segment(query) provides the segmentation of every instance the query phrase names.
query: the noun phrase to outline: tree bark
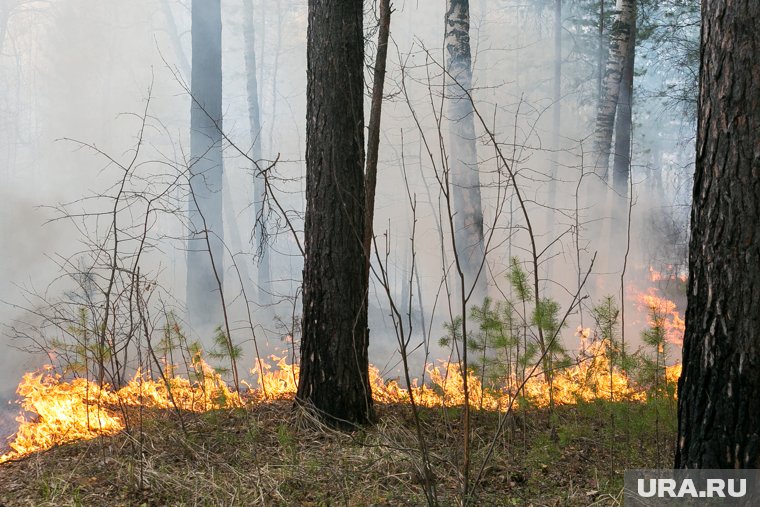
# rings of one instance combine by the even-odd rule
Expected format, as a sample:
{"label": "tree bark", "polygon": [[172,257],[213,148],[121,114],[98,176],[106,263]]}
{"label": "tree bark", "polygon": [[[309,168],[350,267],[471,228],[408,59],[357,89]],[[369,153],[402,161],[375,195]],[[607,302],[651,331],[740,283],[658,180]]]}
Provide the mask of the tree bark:
{"label": "tree bark", "polygon": [[372,399],[368,376],[368,345],[367,312],[364,296],[367,284],[363,243],[365,213],[363,87],[363,3],[338,0],[309,0],[309,24],[307,42],[307,112],[305,258],[303,285],[303,308],[300,379],[297,394],[297,402],[312,409],[331,425],[348,428],[373,420]]}
{"label": "tree bark", "polygon": [[751,0],[707,0],[702,3],[702,25],[699,110],[696,165],[691,220],[688,303],[683,353],[683,372],[679,381],[678,412],[679,417],[678,440],[675,463],[677,468],[760,468],[760,297],[760,175],[760,62],[757,57],[760,52],[760,6]]}
{"label": "tree bark", "polygon": [[636,0],[617,0],[616,8],[617,12],[611,31],[608,57],[602,87],[602,93],[598,107],[594,137],[594,167],[596,174],[605,181],[608,177],[609,163],[615,118],[625,60],[630,50],[636,13]]}
{"label": "tree bark", "polygon": [[448,114],[450,123],[448,155],[453,202],[455,235],[458,255],[465,278],[467,293],[473,285],[476,301],[486,295],[486,282],[485,271],[478,274],[484,257],[483,217],[472,104],[468,95],[472,88],[469,0],[447,0],[445,44],[447,57],[446,68],[449,76],[447,80]]}
{"label": "tree bark", "polygon": [[[223,172],[222,149],[222,94],[221,17],[220,0],[193,0],[192,6],[191,131],[191,186],[197,206],[191,197],[189,205],[189,216],[191,231],[187,247],[187,306],[189,322],[200,333],[212,332],[221,322],[223,318],[218,285],[211,261],[212,255],[220,281],[223,276],[223,212],[222,190]],[[210,253],[205,241],[206,233],[211,245]]]}
{"label": "tree bark", "polygon": [[[620,91],[615,122],[615,146],[613,160],[613,188],[618,195],[626,199],[628,195],[631,160],[632,120],[633,91],[635,59],[636,21],[634,17],[631,29],[631,40],[626,57],[621,78]],[[621,207],[617,206],[619,212]]]}
{"label": "tree bark", "polygon": [[[246,82],[249,124],[252,141],[251,157],[258,165],[262,158],[262,131],[260,119],[260,108],[255,47],[253,4],[252,0],[243,0],[244,18],[244,57],[246,69]],[[253,168],[253,220],[254,228],[253,235],[256,248],[258,297],[260,304],[271,304],[271,280],[269,256],[269,250],[266,240],[266,222],[264,214],[265,185],[263,176],[258,173],[259,168],[255,164]]]}

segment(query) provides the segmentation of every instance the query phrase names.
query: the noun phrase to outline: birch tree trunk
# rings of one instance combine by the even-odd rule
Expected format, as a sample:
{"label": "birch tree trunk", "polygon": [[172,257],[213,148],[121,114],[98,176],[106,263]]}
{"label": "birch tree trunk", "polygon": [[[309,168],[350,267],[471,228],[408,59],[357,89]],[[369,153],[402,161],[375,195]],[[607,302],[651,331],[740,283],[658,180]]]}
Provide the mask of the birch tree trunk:
{"label": "birch tree trunk", "polygon": [[683,352],[683,369],[678,392],[678,436],[675,468],[760,468],[760,246],[760,176],[760,88],[757,83],[760,72],[760,5],[753,1],[705,0],[702,4],[701,56],[696,165],[691,218],[688,301]]}
{"label": "birch tree trunk", "polygon": [[616,8],[617,12],[611,30],[608,56],[602,86],[602,92],[598,107],[594,137],[593,149],[594,153],[594,167],[596,174],[606,181],[608,177],[609,163],[614,125],[625,61],[633,41],[633,31],[635,26],[636,6],[636,0],[617,0]]}
{"label": "birch tree trunk", "polygon": [[447,0],[445,44],[447,58],[446,67],[448,74],[446,91],[448,99],[449,134],[448,155],[454,216],[454,224],[457,252],[465,278],[466,292],[473,286],[475,301],[486,295],[486,281],[485,270],[478,275],[484,256],[483,229],[483,217],[472,104],[467,93],[471,91],[472,83],[469,0]]}
{"label": "birch tree trunk", "polygon": [[[200,333],[212,332],[222,321],[223,317],[218,287],[223,280],[223,209],[222,190],[223,172],[222,149],[222,94],[221,17],[220,0],[193,0],[192,4],[191,127],[191,183],[192,193],[189,204],[189,216],[191,231],[187,247],[187,306],[189,322]],[[212,248],[208,248],[206,237]]]}
{"label": "birch tree trunk", "polygon": [[620,244],[625,244],[628,230],[629,192],[629,186],[631,174],[632,113],[635,55],[636,21],[634,16],[631,32],[631,41],[624,63],[621,79],[620,90],[615,119],[613,165],[613,178],[612,185],[614,191],[611,196],[611,214],[612,220],[609,237],[611,251],[617,251]]}
{"label": "birch tree trunk", "polygon": [[621,78],[620,91],[615,122],[615,146],[613,160],[613,187],[617,195],[628,198],[631,160],[632,118],[633,93],[635,58],[636,22],[634,17],[631,33],[631,41],[625,61]]}

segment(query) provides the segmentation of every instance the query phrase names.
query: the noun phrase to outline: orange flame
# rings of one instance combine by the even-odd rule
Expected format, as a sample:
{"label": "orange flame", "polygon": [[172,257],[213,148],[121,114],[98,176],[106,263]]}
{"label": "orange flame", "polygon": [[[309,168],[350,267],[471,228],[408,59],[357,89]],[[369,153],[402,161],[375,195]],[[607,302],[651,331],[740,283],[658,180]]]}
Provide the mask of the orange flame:
{"label": "orange flame", "polygon": [[[68,442],[117,433],[126,428],[119,408],[140,406],[200,412],[227,407],[244,406],[244,400],[226,385],[219,374],[200,359],[195,362],[197,380],[193,382],[172,373],[167,381],[147,379],[139,371],[126,386],[116,391],[81,378],[66,382],[58,375],[27,373],[16,390],[23,399],[21,404],[24,411],[37,414],[30,418],[18,416],[19,428],[10,446],[12,451],[0,457],[0,463]],[[516,392],[521,383],[516,377],[505,379],[497,386],[484,387],[473,371],[467,373],[470,403],[473,407],[500,411],[517,404],[516,398],[519,393],[531,404],[538,407],[548,407],[551,398],[559,405],[599,399],[628,400],[644,400],[646,396],[625,373],[611,367],[604,343],[594,342],[587,347],[576,365],[556,372],[550,387],[541,374],[527,380],[521,393]],[[410,389],[404,388],[395,380],[384,381],[378,369],[370,366],[370,380],[375,401],[379,403],[408,403],[413,395],[417,404],[424,407],[459,406],[464,405],[464,377],[458,364],[441,362],[438,366],[429,365],[430,385],[418,385],[415,379]],[[281,357],[271,356],[276,366],[263,362],[261,370],[252,372],[257,376],[257,387],[251,390],[250,400],[260,402],[272,399],[293,399],[297,389],[299,368]],[[666,381],[676,382],[680,373],[680,364],[666,369]]]}
{"label": "orange flame", "polygon": [[667,268],[670,273],[666,274],[656,270],[651,266],[648,267],[649,273],[649,277],[650,281],[654,282],[667,281],[674,281],[678,280],[684,283],[688,281],[688,275],[682,272],[680,273],[674,273],[674,265],[668,265]]}
{"label": "orange flame", "polygon": [[658,296],[658,289],[654,288],[649,288],[647,292],[638,294],[637,299],[638,303],[648,310],[648,317],[650,326],[658,324],[652,320],[652,315],[656,315],[664,327],[667,341],[679,347],[683,345],[683,337],[685,330],[685,323],[677,309],[676,304],[672,301]]}
{"label": "orange flame", "polygon": [[24,411],[36,414],[32,419],[21,415],[17,418],[19,426],[9,453],[0,456],[0,463],[69,442],[88,439],[117,433],[125,428],[118,406],[131,407],[137,406],[163,408],[175,408],[196,412],[233,406],[243,406],[240,396],[229,389],[219,374],[200,359],[194,365],[199,378],[195,383],[178,376],[171,376],[167,382],[146,379],[139,371],[127,385],[117,391],[113,391],[106,385],[100,388],[96,383],[80,378],[65,383],[58,374],[26,373],[17,389],[17,393],[23,398],[21,405]]}

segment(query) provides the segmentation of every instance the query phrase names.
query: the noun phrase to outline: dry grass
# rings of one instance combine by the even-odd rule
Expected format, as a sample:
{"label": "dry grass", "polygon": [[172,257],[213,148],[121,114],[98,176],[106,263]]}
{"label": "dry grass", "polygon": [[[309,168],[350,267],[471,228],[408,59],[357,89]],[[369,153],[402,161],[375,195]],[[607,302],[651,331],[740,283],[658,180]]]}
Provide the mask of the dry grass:
{"label": "dry grass", "polygon": [[[219,410],[201,414],[183,414],[184,433],[175,414],[157,411],[145,415],[143,429],[63,446],[0,466],[0,506],[122,505],[170,506],[327,505],[424,505],[420,456],[407,405],[379,405],[379,421],[375,426],[347,434],[324,427],[286,400],[268,403],[258,403],[246,409]],[[671,415],[661,414],[663,428],[659,445],[647,431],[647,405],[627,404],[628,423],[618,414],[613,434],[610,409],[601,404],[563,408],[555,413],[557,437],[552,439],[545,410],[518,414],[508,425],[484,474],[475,505],[619,505],[622,470],[626,467],[654,467],[657,454],[665,456],[671,451],[663,442],[672,441]],[[460,410],[425,409],[422,413],[441,505],[456,505],[459,499]],[[475,413],[474,468],[478,468],[500,417],[494,412]],[[610,462],[610,442],[614,459]]]}

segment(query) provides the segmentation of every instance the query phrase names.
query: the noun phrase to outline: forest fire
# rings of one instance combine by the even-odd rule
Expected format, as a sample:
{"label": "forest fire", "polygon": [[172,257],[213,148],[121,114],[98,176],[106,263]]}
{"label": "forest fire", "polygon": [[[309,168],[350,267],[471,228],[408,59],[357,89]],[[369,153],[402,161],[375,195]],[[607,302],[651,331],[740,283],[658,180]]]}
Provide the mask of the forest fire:
{"label": "forest fire", "polygon": [[[65,381],[58,375],[44,372],[25,374],[16,391],[23,399],[20,403],[24,411],[34,416],[18,416],[19,427],[10,444],[11,451],[0,457],[0,463],[69,442],[118,433],[126,428],[125,417],[131,408],[140,407],[198,412],[264,402],[274,399],[293,399],[298,382],[299,368],[280,357],[272,356],[275,366],[263,361],[260,368],[252,372],[257,378],[256,385],[244,397],[232,391],[224,382],[221,376],[202,360],[195,360],[194,381],[173,374],[167,381],[150,379],[139,373],[123,388],[115,390],[82,378]],[[573,366],[558,371],[552,378],[551,388],[542,375],[534,374],[523,381],[514,376],[485,386],[473,371],[467,375],[472,407],[488,410],[505,410],[523,403],[542,408],[549,406],[551,400],[559,406],[597,399],[641,401],[646,399],[646,392],[624,373],[612,366],[604,342],[590,344]],[[414,381],[410,391],[394,380],[384,381],[379,370],[371,365],[370,376],[374,399],[380,403],[409,403],[411,395],[418,405],[426,407],[456,406],[464,404],[463,377],[457,363],[442,363],[437,366],[429,365],[430,385],[418,385]],[[676,382],[680,373],[680,364],[666,369],[666,380],[670,383]]]}
{"label": "forest fire", "polygon": [[688,276],[684,272],[675,273],[673,265],[668,265],[668,273],[664,273],[660,271],[656,270],[651,266],[649,268],[649,278],[651,282],[672,281],[679,281],[684,284],[688,280]]}
{"label": "forest fire", "polygon": [[64,382],[60,376],[48,373],[28,373],[24,375],[16,391],[23,399],[20,403],[24,412],[36,414],[29,418],[22,414],[17,419],[18,429],[10,444],[11,452],[0,456],[0,463],[68,442],[91,439],[101,435],[115,434],[125,429],[124,415],[130,407],[171,408],[188,411],[201,412],[224,407],[242,406],[240,396],[230,390],[219,375],[203,361],[197,361],[194,366],[198,378],[192,384],[188,379],[174,375],[166,382],[147,379],[138,372],[127,385],[115,392],[106,385],[101,389],[95,382],[82,378]]}
{"label": "forest fire", "polygon": [[644,293],[637,294],[637,303],[647,310],[648,320],[649,326],[656,327],[662,327],[665,333],[665,339],[670,343],[680,348],[683,343],[683,336],[685,329],[685,322],[678,311],[675,302],[660,296],[657,288],[650,288]]}

